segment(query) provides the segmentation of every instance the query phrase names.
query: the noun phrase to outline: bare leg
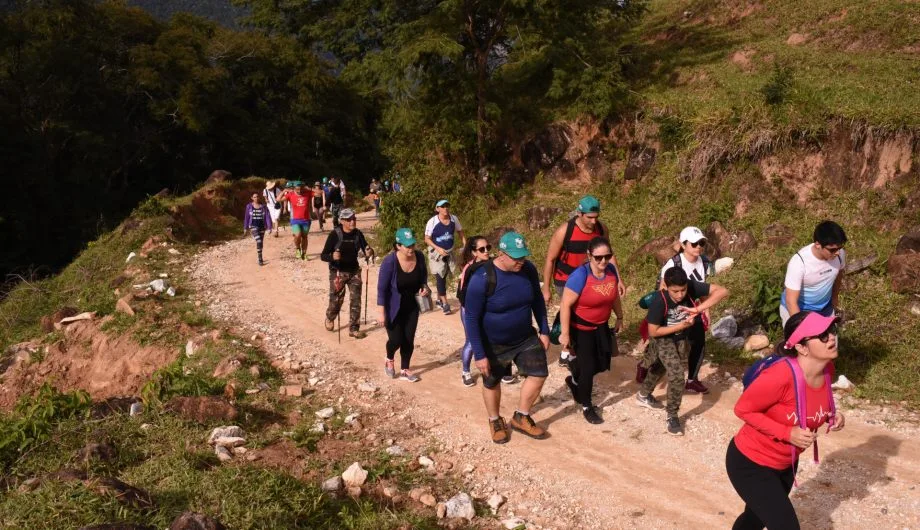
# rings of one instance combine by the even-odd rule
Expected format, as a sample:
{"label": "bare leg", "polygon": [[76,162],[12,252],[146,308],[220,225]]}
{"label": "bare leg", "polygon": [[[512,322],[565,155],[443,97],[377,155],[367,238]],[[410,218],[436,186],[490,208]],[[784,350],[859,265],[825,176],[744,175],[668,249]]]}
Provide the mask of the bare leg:
{"label": "bare leg", "polygon": [[545,377],[536,377],[528,376],[522,385],[520,393],[520,398],[518,410],[525,414],[529,414],[532,407],[536,400],[539,396],[545,381]]}
{"label": "bare leg", "polygon": [[490,389],[483,386],[483,398],[489,418],[494,418],[499,416],[501,396],[501,382],[495,388]]}

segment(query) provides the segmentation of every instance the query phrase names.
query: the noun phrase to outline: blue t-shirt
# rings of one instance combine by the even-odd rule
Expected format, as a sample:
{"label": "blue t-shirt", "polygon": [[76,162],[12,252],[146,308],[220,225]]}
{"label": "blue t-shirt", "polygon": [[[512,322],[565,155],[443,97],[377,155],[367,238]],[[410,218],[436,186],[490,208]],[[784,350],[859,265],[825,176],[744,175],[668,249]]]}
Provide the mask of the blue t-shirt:
{"label": "blue t-shirt", "polygon": [[446,225],[440,221],[439,216],[435,215],[427,222],[425,230],[425,235],[431,238],[432,242],[438,247],[447,251],[451,250],[454,246],[456,231],[462,230],[459,220],[456,216],[450,214],[449,221]]}
{"label": "blue t-shirt", "polygon": [[487,273],[485,265],[475,271],[470,278],[465,297],[465,323],[468,336],[475,358],[479,360],[485,357],[484,338],[491,344],[512,345],[519,343],[533,333],[532,318],[536,319],[540,334],[549,334],[546,308],[537,278],[536,267],[527,260],[519,273],[503,271],[495,266],[496,284],[494,293],[487,298],[485,294],[487,283]]}

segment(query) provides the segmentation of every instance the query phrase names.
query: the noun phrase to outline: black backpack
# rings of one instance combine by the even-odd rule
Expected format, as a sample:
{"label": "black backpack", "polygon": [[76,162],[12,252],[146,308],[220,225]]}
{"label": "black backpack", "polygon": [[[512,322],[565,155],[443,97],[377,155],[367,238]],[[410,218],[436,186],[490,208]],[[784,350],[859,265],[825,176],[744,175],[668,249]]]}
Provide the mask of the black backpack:
{"label": "black backpack", "polygon": [[[568,221],[565,233],[560,254],[556,261],[554,270],[557,269],[566,274],[571,274],[577,268],[568,264],[563,261],[567,254],[587,254],[589,241],[570,241],[576,225],[576,217],[573,217]],[[602,237],[607,237],[607,228],[598,220],[596,226],[596,235]]]}
{"label": "black backpack", "polygon": [[[700,258],[702,259],[703,265],[707,278],[714,274],[714,267],[709,257],[705,255],[701,255]],[[675,268],[682,268],[682,262],[681,253],[679,252],[668,261],[672,261]],[[663,288],[661,274],[659,273],[655,288],[656,291]],[[704,277],[701,281],[707,281]]]}
{"label": "black backpack", "polygon": [[[495,266],[492,259],[486,261],[476,262],[466,268],[461,281],[462,287],[458,284],[457,296],[460,303],[461,307],[465,305],[465,298],[470,279],[475,271],[485,267],[486,271],[486,281],[487,281],[485,293],[486,297],[491,296],[495,292],[497,281],[497,276],[495,270]],[[539,282],[535,267],[529,266],[525,263],[524,269],[532,283],[535,281],[538,286]]]}

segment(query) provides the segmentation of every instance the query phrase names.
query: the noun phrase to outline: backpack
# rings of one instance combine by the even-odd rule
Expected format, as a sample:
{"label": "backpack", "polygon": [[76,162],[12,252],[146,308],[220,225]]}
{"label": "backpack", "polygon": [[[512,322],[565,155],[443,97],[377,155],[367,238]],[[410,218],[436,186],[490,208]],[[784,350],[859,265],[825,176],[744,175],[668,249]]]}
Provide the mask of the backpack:
{"label": "backpack", "polygon": [[[707,277],[714,274],[714,265],[708,256],[701,254],[700,258],[702,259],[703,267]],[[682,262],[681,253],[679,252],[669,260],[677,268],[682,268]],[[660,273],[659,275],[656,284],[655,290],[660,290],[662,287],[662,283],[663,279]],[[704,277],[703,281],[705,281]]]}
{"label": "backpack", "polygon": [[[472,277],[473,273],[481,268],[485,267],[486,271],[486,286],[485,295],[487,298],[494,294],[497,283],[497,277],[493,260],[491,259],[485,261],[475,262],[467,266],[461,276],[460,282],[458,285],[457,296],[460,303],[461,307],[465,306],[465,299],[467,290],[469,285],[469,281]],[[525,266],[524,269],[532,283],[540,284],[535,268]]]}
{"label": "backpack", "polygon": [[[777,363],[784,362],[789,368],[793,376],[797,418],[799,427],[807,430],[807,410],[805,397],[807,394],[805,378],[798,361],[778,353],[774,353],[755,362],[745,370],[742,380],[744,390],[746,390],[763,371]],[[836,412],[836,408],[833,394],[830,367],[826,366],[824,372],[825,383],[830,409],[830,414],[827,422],[829,431],[834,422]],[[818,450],[818,444],[817,439],[813,445],[813,456],[815,463],[819,463]],[[792,446],[792,461],[794,464],[797,458],[795,446]]]}
{"label": "backpack", "polygon": [[[573,217],[568,221],[562,245],[562,249],[559,256],[556,260],[554,270],[559,270],[567,275],[572,273],[577,268],[565,263],[564,259],[568,254],[577,253],[587,253],[588,241],[584,241],[572,242],[571,240],[576,224],[576,217]],[[596,235],[604,238],[607,234],[607,230],[602,223],[598,219],[596,227]]]}
{"label": "backpack", "polygon": [[[644,296],[639,303],[640,307],[647,310],[650,304],[652,299],[656,293],[662,297],[664,304],[664,316],[666,321],[668,304],[663,290],[659,290],[657,291],[653,291]],[[647,317],[640,322],[639,329],[640,337],[645,341],[650,339]],[[704,327],[704,331],[708,331],[709,327],[709,321],[704,312],[699,315]],[[696,300],[691,298],[690,300],[694,307],[699,305]],[[643,302],[645,305],[643,308]]]}

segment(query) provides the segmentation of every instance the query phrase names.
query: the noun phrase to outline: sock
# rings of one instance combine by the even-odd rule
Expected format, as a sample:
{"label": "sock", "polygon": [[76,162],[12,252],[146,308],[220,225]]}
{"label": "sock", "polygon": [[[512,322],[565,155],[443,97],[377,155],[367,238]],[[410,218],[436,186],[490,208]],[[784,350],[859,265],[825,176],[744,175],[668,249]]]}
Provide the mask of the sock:
{"label": "sock", "polygon": [[566,350],[562,350],[564,351],[561,351],[560,356],[562,359],[566,359],[570,356],[570,352]]}
{"label": "sock", "polygon": [[583,408],[583,411],[585,411],[589,410],[590,407],[586,406],[581,407]]}
{"label": "sock", "polygon": [[500,416],[495,416],[493,417],[489,417],[489,421],[494,421],[500,418],[498,417]]}
{"label": "sock", "polygon": [[530,415],[529,412],[523,412],[518,409],[516,409],[515,413],[524,416],[528,416]]}

